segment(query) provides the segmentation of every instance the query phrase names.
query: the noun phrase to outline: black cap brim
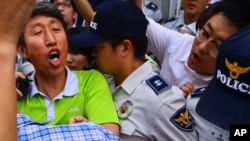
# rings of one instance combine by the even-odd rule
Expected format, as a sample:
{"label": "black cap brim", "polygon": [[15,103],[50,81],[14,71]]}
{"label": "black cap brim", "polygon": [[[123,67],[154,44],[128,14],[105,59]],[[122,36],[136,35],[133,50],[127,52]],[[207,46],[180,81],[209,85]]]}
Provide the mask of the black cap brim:
{"label": "black cap brim", "polygon": [[100,35],[93,32],[89,30],[86,31],[78,35],[71,38],[70,41],[76,50],[77,49],[88,48],[93,46],[99,43],[108,39],[109,39],[109,37]]}
{"label": "black cap brim", "polygon": [[229,130],[230,125],[233,124],[244,124],[249,123],[250,125],[250,115],[249,108],[250,104],[249,99],[241,96],[237,96],[236,94],[230,94],[230,92],[225,91],[218,83],[217,85],[216,77],[213,77],[212,81],[209,84],[205,93],[203,94],[196,107],[196,112],[202,117],[214,124],[224,129]]}

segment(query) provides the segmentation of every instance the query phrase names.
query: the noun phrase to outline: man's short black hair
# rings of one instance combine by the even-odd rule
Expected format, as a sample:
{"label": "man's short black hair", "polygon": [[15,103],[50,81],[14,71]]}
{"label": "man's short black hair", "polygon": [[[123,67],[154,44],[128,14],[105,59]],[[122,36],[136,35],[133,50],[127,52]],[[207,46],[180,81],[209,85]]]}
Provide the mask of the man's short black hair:
{"label": "man's short black hair", "polygon": [[[66,31],[67,26],[65,21],[60,11],[54,6],[50,3],[42,2],[40,2],[36,4],[34,9],[31,15],[31,19],[32,18],[36,16],[41,15],[55,18],[56,19],[61,23],[65,31]],[[25,47],[25,44],[24,35],[22,34],[19,39],[18,44]]]}

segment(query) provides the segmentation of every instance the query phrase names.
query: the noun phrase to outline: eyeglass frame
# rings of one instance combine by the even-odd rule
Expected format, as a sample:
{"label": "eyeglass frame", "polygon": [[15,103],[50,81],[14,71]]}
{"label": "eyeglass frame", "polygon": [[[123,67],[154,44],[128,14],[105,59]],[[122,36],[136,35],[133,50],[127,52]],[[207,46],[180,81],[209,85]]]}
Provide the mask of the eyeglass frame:
{"label": "eyeglass frame", "polygon": [[[218,52],[220,47],[222,46],[220,45],[211,39],[211,37],[205,29],[205,28],[201,26],[202,27],[198,27],[196,35],[197,40],[202,43],[205,42],[209,41],[209,52],[211,56],[216,57],[217,57]],[[202,33],[203,31],[203,35]],[[210,42],[209,40],[210,38]]]}
{"label": "eyeglass frame", "polygon": [[72,7],[72,3],[70,2],[65,2],[59,3],[61,2],[57,2],[53,3],[54,6],[58,8],[61,6],[63,7],[61,8],[68,8]]}

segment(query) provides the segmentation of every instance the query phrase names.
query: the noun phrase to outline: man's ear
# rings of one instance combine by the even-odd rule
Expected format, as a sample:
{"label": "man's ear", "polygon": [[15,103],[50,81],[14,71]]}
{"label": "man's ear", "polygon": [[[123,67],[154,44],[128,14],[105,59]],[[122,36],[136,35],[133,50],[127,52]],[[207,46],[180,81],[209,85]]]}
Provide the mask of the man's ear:
{"label": "man's ear", "polygon": [[122,41],[122,50],[123,54],[127,54],[132,51],[133,48],[132,45],[131,41],[127,39],[126,39]]}
{"label": "man's ear", "polygon": [[28,60],[28,55],[27,48],[21,45],[17,45],[17,51],[24,59]]}

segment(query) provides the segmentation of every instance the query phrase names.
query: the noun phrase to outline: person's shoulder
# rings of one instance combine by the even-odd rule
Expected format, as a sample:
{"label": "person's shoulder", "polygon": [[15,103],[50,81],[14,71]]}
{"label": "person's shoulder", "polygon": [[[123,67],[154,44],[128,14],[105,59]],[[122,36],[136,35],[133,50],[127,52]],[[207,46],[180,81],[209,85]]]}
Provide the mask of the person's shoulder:
{"label": "person's shoulder", "polygon": [[73,73],[74,73],[79,77],[88,76],[99,77],[104,75],[102,74],[101,73],[101,72],[95,69],[91,69],[89,70],[83,70],[73,71]]}
{"label": "person's shoulder", "polygon": [[165,103],[169,103],[171,101],[180,101],[175,104],[180,105],[184,105],[185,103],[185,99],[183,93],[183,91],[178,87],[174,85],[173,85],[161,75],[160,74],[156,72],[154,75],[152,75],[145,80],[148,88],[149,87],[152,91],[153,90],[155,96],[158,97],[159,97],[159,103],[163,104]]}
{"label": "person's shoulder", "polygon": [[[180,132],[184,131],[185,133],[188,132],[193,132],[194,130],[194,122],[189,111],[186,106],[185,97],[184,99],[183,93],[179,87],[172,85],[160,75],[155,75],[146,80],[148,85],[153,89],[159,100],[157,104],[161,107],[159,111],[168,111],[170,123],[174,126],[178,128]],[[183,125],[187,125],[188,126],[183,126]],[[169,109],[171,106],[171,110]],[[188,119],[188,121],[185,120]]]}
{"label": "person's shoulder", "polygon": [[150,0],[145,0],[143,5],[142,9],[146,16],[147,16],[151,18],[156,22],[160,22],[161,21],[163,17],[162,14],[161,7],[159,6],[154,2]]}
{"label": "person's shoulder", "polygon": [[156,95],[160,96],[161,95],[166,95],[166,93],[173,93],[175,91],[179,91],[175,89],[177,88],[176,87],[171,85],[163,76],[157,73],[158,74],[156,74],[152,76],[147,79],[146,80],[147,85],[154,91]]}
{"label": "person's shoulder", "polygon": [[164,21],[163,26],[168,28],[171,29],[177,28],[179,26],[184,24],[183,13],[181,13],[177,16],[170,17],[169,19],[168,19]]}
{"label": "person's shoulder", "polygon": [[150,88],[154,91],[156,95],[158,95],[162,93],[167,90],[171,89],[171,87],[172,85],[167,81],[159,74],[157,74],[150,77],[151,78],[146,79],[146,82]]}
{"label": "person's shoulder", "polygon": [[103,74],[99,71],[95,69],[91,69],[89,70],[83,70],[77,71],[73,71],[73,73],[75,73],[77,77],[79,83],[91,83],[91,85],[98,84],[102,84],[107,83],[107,82]]}
{"label": "person's shoulder", "polygon": [[172,17],[170,18],[165,21],[164,20],[163,26],[164,26],[176,23],[179,18],[180,17]]}

